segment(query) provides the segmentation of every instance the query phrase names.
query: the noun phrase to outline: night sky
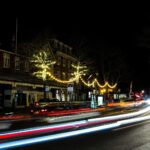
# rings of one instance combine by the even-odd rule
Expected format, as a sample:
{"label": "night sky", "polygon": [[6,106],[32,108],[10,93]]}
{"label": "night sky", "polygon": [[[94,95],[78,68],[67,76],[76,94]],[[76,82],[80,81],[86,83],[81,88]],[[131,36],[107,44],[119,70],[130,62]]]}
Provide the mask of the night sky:
{"label": "night sky", "polygon": [[[50,35],[54,36],[61,41],[73,47],[83,49],[81,50],[90,55],[97,65],[99,60],[98,57],[101,53],[101,49],[107,49],[109,52],[113,49],[118,49],[123,52],[125,56],[127,64],[133,73],[132,74],[128,82],[133,81],[133,88],[137,89],[148,88],[150,87],[150,29],[150,13],[145,11],[146,12],[132,11],[106,11],[108,10],[102,11],[84,11],[80,12],[76,11],[71,11],[67,10],[69,11],[61,12],[52,11],[45,13],[35,13],[31,15],[18,13],[18,42],[30,41],[31,40],[41,33],[45,32]],[[1,17],[0,32],[0,36],[1,48],[9,48],[9,44],[15,31],[15,15],[7,16],[7,18],[4,16]]]}

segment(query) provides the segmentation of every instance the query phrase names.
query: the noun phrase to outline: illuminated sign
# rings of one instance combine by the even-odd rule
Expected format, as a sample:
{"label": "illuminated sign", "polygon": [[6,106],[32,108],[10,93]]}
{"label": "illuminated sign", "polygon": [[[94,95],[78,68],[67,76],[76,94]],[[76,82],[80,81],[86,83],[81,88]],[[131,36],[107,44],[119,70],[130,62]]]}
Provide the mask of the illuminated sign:
{"label": "illuminated sign", "polygon": [[98,96],[97,100],[98,106],[100,106],[104,104],[103,101],[103,96]]}

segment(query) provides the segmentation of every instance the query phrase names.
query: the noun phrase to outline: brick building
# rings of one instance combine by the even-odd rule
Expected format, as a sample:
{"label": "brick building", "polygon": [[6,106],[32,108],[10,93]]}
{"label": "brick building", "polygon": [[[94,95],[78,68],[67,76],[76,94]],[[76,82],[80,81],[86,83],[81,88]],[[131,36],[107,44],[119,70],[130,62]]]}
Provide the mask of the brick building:
{"label": "brick building", "polygon": [[[0,49],[0,107],[11,107],[14,101],[16,107],[27,107],[31,104],[29,103],[33,100],[36,101],[43,97],[43,81],[31,75],[31,71],[30,58],[24,55],[20,55],[19,53],[12,52],[5,50]],[[69,46],[55,39],[51,39],[49,42],[51,52],[57,63],[53,66],[53,72],[56,77],[62,80],[68,80],[71,76],[72,69],[71,64],[77,62],[77,60],[74,56],[73,53],[73,49]],[[46,83],[48,89],[47,93],[47,97],[55,97],[59,99],[61,101],[69,101],[70,99],[69,94],[67,91],[67,86],[69,85],[60,83],[50,80]],[[72,100],[76,99],[75,98],[75,92],[72,96]]]}

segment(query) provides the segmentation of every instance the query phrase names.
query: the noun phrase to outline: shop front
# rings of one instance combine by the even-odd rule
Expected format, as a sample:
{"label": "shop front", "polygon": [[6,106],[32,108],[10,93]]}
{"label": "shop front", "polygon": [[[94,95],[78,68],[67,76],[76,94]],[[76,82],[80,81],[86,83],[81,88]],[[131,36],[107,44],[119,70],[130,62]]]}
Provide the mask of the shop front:
{"label": "shop front", "polygon": [[11,107],[11,96],[12,86],[8,84],[0,84],[0,107],[3,107],[1,108],[6,107]]}

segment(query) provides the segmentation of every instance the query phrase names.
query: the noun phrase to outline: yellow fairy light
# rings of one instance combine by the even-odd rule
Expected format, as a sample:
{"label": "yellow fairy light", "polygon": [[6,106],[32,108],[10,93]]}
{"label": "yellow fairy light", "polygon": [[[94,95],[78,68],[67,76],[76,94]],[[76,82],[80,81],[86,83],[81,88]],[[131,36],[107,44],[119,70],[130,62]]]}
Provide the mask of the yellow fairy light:
{"label": "yellow fairy light", "polygon": [[107,86],[108,82],[106,81],[104,85],[101,85],[96,78],[95,81],[100,88],[105,88]]}
{"label": "yellow fairy light", "polygon": [[87,71],[87,67],[85,66],[80,65],[80,63],[79,61],[77,65],[72,64],[72,66],[75,70],[75,72],[71,74],[74,76],[68,80],[63,80],[59,79],[52,74],[51,71],[51,66],[57,62],[49,60],[48,53],[44,51],[43,51],[36,55],[33,55],[33,58],[31,60],[32,64],[33,62],[35,66],[36,67],[40,70],[38,71],[33,73],[33,75],[37,76],[38,78],[42,78],[44,82],[48,77],[49,77],[57,82],[65,84],[68,83],[76,81],[78,83],[80,79],[81,81],[84,85],[85,85],[89,87],[93,86],[94,87],[96,83],[100,88],[105,88],[107,86],[112,89],[116,87],[117,85],[117,83],[113,85],[111,85],[106,81],[104,85],[101,85],[97,79],[95,78],[90,84],[89,80],[87,83],[82,77]]}
{"label": "yellow fairy light", "polygon": [[105,89],[101,89],[100,92],[102,94],[106,93],[106,89],[104,88]]}
{"label": "yellow fairy light", "polygon": [[85,75],[85,72],[87,72],[87,67],[85,66],[80,65],[80,63],[79,61],[77,65],[72,64],[72,67],[75,68],[75,72],[73,74],[74,78],[76,78],[76,82],[79,83],[79,80],[82,75]]}
{"label": "yellow fairy light", "polygon": [[57,78],[49,72],[48,75],[50,78],[60,83],[64,83],[64,84],[68,83],[73,82],[77,79],[75,78],[74,78],[67,80],[61,80]]}
{"label": "yellow fairy light", "polygon": [[92,86],[93,83],[85,82],[85,81],[80,75],[80,81],[81,79],[82,83],[88,87]]}
{"label": "yellow fairy light", "polygon": [[116,82],[114,85],[109,85],[111,84],[107,83],[108,87],[112,89],[115,88],[116,88],[117,84]]}
{"label": "yellow fairy light", "polygon": [[101,85],[96,78],[94,79],[93,80],[90,84],[89,81],[87,83],[80,75],[80,79],[84,85],[88,86],[88,87],[96,85],[94,84],[96,83],[100,88],[104,88],[108,86],[108,87],[112,89],[116,87],[117,85],[117,83],[116,83],[113,85],[111,85],[106,81],[104,85]]}
{"label": "yellow fairy light", "polygon": [[42,80],[45,81],[49,73],[49,72],[51,65],[55,64],[57,62],[49,60],[48,55],[45,51],[40,52],[39,54],[35,55],[34,54],[31,60],[32,63],[34,63],[36,68],[38,68],[39,71],[33,73],[33,75],[34,75],[39,78],[40,78],[44,79]]}

